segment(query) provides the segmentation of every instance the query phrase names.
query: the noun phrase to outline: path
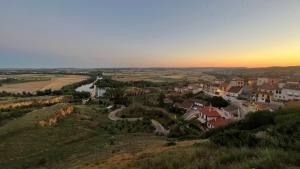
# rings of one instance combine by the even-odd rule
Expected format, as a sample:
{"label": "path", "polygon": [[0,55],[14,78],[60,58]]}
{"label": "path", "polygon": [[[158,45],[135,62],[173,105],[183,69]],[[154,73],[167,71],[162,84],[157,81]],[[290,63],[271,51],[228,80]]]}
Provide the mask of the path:
{"label": "path", "polygon": [[[117,116],[118,113],[122,111],[125,107],[122,107],[113,111],[109,112],[108,117],[110,120],[115,121],[121,120],[134,121],[140,120],[144,119],[142,117],[140,118],[121,118]],[[159,122],[153,119],[151,119],[152,124],[155,128],[155,133],[165,135],[165,136],[169,134],[169,130],[165,129]]]}

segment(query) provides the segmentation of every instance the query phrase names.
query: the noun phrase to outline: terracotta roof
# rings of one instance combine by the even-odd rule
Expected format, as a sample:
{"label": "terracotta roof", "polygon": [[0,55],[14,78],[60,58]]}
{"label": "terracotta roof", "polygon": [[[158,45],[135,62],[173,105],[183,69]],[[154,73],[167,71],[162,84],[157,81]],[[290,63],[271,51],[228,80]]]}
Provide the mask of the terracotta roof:
{"label": "terracotta roof", "polygon": [[239,93],[242,88],[243,87],[238,86],[235,86],[231,87],[228,91],[228,92],[233,93]]}
{"label": "terracotta roof", "polygon": [[215,128],[227,125],[232,121],[223,118],[221,117],[219,118],[218,118],[214,120],[212,120],[208,122],[209,124],[213,125],[214,129]]}
{"label": "terracotta roof", "polygon": [[219,117],[220,116],[218,112],[212,107],[207,107],[209,106],[205,107],[204,107],[199,110],[199,111],[209,117]]}

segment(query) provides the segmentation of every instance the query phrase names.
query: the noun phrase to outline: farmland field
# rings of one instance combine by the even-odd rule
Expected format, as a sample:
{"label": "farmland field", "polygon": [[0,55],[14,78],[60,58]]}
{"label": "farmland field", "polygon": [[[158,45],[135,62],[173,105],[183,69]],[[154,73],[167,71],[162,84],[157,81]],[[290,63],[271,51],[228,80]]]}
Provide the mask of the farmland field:
{"label": "farmland field", "polygon": [[142,81],[140,80],[155,82],[174,82],[183,80],[196,81],[200,79],[204,74],[200,72],[196,72],[176,71],[168,71],[164,70],[148,71],[141,71],[125,70],[121,70],[123,71],[111,72],[105,72],[104,75],[111,76],[113,80],[124,81]]}
{"label": "farmland field", "polygon": [[[3,91],[15,93],[19,93],[24,91],[29,92],[34,92],[38,90],[44,90],[49,89],[56,90],[60,89],[64,86],[85,80],[89,77],[88,76],[78,75],[63,75],[41,74],[23,74],[21,75],[0,75],[0,79],[2,79],[2,84],[0,87],[0,91]],[[9,79],[11,80],[6,80]]]}

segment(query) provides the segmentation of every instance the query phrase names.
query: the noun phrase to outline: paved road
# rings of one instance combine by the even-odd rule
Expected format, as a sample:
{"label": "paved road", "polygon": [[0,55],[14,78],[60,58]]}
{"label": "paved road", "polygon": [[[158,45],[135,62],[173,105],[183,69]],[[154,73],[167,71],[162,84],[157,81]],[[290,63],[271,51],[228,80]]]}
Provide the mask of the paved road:
{"label": "paved road", "polygon": [[[122,111],[125,107],[122,107],[113,111],[109,112],[108,117],[110,120],[115,121],[121,120],[134,121],[140,120],[144,119],[142,117],[140,118],[121,118],[117,116],[118,113]],[[155,128],[155,133],[164,135],[168,135],[169,134],[169,130],[167,130],[157,121],[153,119],[151,119],[152,124]]]}
{"label": "paved road", "polygon": [[123,120],[132,121],[142,120],[142,118],[122,118],[117,116],[118,113],[122,111],[125,107],[122,107],[120,108],[110,112],[108,115],[108,118],[113,121]]}
{"label": "paved road", "polygon": [[199,113],[198,111],[190,111],[186,113],[183,115],[184,120],[185,119],[186,120],[190,120],[194,118],[196,118]]}
{"label": "paved road", "polygon": [[153,119],[151,121],[153,126],[154,126],[156,130],[155,129],[155,133],[160,134],[167,136],[169,134],[169,130],[167,130],[157,121]]}

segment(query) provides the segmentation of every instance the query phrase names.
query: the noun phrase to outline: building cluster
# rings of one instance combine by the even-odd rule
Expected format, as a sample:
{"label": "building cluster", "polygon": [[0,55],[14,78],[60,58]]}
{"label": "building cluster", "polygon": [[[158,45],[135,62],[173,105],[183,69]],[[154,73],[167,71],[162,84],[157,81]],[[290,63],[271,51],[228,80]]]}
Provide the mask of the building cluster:
{"label": "building cluster", "polygon": [[200,92],[202,92],[210,96],[218,96],[230,102],[230,105],[224,108],[218,108],[211,106],[207,106],[207,104],[200,100],[189,99],[177,104],[177,106],[186,110],[185,116],[185,120],[198,119],[199,121],[205,129],[209,129],[219,127],[227,124],[235,120],[243,118],[247,113],[260,110],[266,110],[273,111],[291,102],[300,101],[300,81],[275,78],[262,77],[251,79],[245,79],[238,77],[233,77],[227,80],[214,78],[216,79],[209,78],[209,80],[190,84],[174,88],[174,92],[181,95],[184,94],[191,93],[195,95]]}

